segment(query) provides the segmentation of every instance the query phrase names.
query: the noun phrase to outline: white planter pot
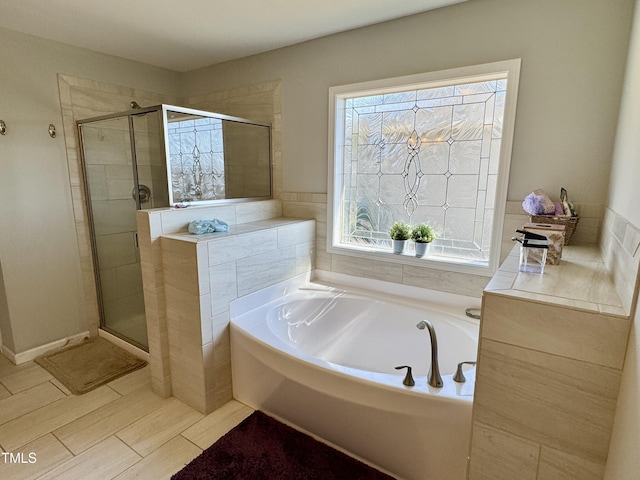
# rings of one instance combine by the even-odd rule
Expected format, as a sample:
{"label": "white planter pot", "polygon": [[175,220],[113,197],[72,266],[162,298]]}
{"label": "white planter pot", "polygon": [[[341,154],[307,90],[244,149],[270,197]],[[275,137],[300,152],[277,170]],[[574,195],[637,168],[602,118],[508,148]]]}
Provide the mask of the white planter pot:
{"label": "white planter pot", "polygon": [[404,250],[406,244],[406,240],[392,240],[393,249],[393,253],[396,254],[401,254]]}
{"label": "white planter pot", "polygon": [[428,251],[430,246],[430,243],[425,243],[415,242],[415,253],[416,257],[420,258],[424,256]]}

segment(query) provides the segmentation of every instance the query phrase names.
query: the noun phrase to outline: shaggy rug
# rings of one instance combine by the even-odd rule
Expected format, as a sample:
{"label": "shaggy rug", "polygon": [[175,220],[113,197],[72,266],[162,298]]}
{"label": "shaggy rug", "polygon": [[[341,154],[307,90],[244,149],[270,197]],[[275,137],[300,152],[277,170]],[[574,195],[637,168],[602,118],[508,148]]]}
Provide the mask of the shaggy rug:
{"label": "shaggy rug", "polygon": [[145,366],[146,362],[130,354],[100,337],[96,337],[76,345],[55,350],[35,359],[35,362],[43,367],[70,390],[73,394],[78,395],[85,393],[119,377]]}
{"label": "shaggy rug", "polygon": [[256,411],[172,477],[172,480],[343,480],[389,480],[393,478],[288,426],[281,423],[259,411]]}

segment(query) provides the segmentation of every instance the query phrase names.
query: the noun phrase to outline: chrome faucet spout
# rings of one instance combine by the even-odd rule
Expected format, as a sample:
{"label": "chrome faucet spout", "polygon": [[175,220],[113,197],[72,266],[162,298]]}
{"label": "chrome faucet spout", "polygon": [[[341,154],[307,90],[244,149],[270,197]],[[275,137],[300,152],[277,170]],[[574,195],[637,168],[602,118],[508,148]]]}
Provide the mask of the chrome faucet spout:
{"label": "chrome faucet spout", "polygon": [[424,330],[425,328],[428,330],[431,344],[431,362],[428,374],[428,384],[436,388],[440,388],[443,386],[443,382],[440,373],[438,358],[438,353],[437,336],[433,324],[427,320],[423,320],[416,325],[418,329]]}

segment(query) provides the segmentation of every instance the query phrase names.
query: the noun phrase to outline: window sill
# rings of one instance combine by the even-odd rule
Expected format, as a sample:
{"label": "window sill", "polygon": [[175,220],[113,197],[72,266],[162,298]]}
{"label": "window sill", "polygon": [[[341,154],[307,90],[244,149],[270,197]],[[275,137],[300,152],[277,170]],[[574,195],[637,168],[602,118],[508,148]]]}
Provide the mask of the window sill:
{"label": "window sill", "polygon": [[417,257],[412,253],[395,254],[390,250],[379,249],[339,245],[331,245],[327,247],[327,252],[331,254],[342,255],[362,258],[374,261],[400,264],[432,269],[442,270],[452,272],[478,275],[490,277],[493,273],[488,263],[476,262],[448,257],[436,256],[428,254],[421,258]]}

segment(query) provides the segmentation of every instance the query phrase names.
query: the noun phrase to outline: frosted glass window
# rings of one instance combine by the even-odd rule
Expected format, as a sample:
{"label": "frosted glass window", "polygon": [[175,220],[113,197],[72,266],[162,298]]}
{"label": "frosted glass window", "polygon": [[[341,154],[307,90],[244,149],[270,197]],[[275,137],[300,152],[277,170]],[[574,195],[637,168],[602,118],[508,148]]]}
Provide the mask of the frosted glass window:
{"label": "frosted glass window", "polygon": [[178,202],[198,200],[213,200],[225,197],[224,156],[222,119],[204,117],[181,121],[168,124],[168,136],[171,178],[174,200]]}
{"label": "frosted glass window", "polygon": [[[473,77],[442,79],[426,83],[349,92],[347,87],[338,87],[333,93],[334,133],[332,181],[333,185],[332,232],[332,247],[391,253],[391,241],[387,232],[396,220],[410,224],[427,223],[435,229],[437,236],[430,249],[428,260],[489,265],[496,231],[494,227],[498,177],[508,171],[511,139],[502,153],[507,92],[514,82],[507,71],[498,70]],[[500,201],[504,203],[507,190],[503,189]],[[507,162],[506,167],[500,168],[500,162]],[[502,185],[506,187],[506,178],[502,178]],[[515,117],[515,106],[510,114]],[[408,255],[412,254],[410,241]]]}

